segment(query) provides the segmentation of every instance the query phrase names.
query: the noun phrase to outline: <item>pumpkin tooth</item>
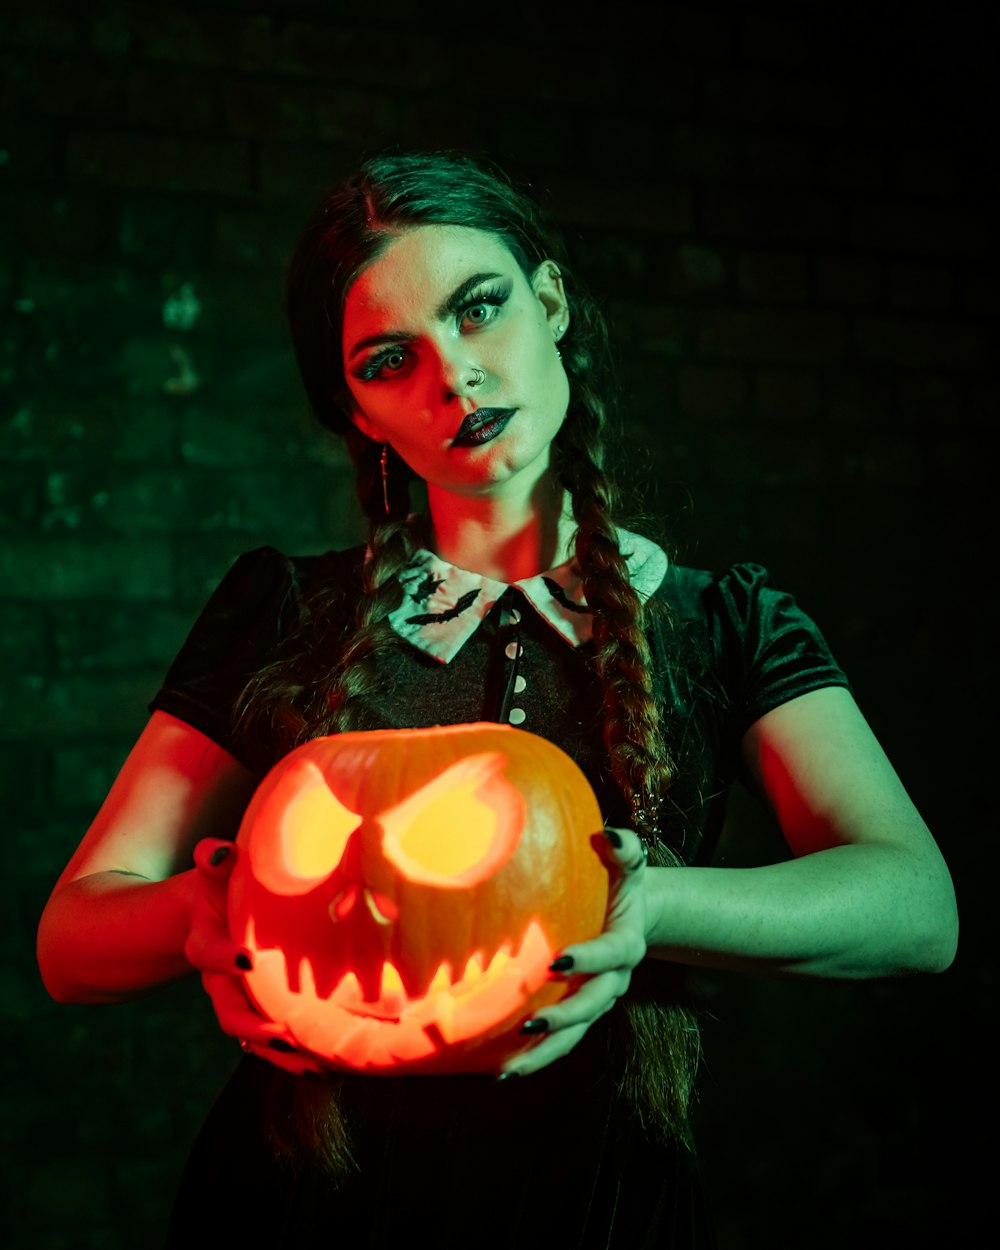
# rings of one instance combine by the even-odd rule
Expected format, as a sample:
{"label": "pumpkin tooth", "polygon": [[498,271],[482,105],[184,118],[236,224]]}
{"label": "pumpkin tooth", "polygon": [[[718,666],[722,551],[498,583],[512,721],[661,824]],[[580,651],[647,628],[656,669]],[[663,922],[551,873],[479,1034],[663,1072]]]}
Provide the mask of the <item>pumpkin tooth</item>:
{"label": "pumpkin tooth", "polygon": [[300,959],[298,973],[298,992],[308,998],[314,999],[319,997],[312,963],[306,955]]}
{"label": "pumpkin tooth", "polygon": [[469,959],[465,967],[462,979],[464,981],[471,981],[480,978],[483,974],[483,956],[481,952],[475,952]]}
{"label": "pumpkin tooth", "polygon": [[511,961],[511,953],[508,946],[506,945],[500,947],[490,962],[486,972],[488,978],[502,975]]}
{"label": "pumpkin tooth", "polygon": [[445,995],[436,1001],[436,1017],[434,1023],[444,1041],[448,1044],[453,1043],[456,1039],[454,1024],[455,1018],[455,999],[450,995]]}
{"label": "pumpkin tooth", "polygon": [[381,996],[391,993],[400,993],[405,995],[405,990],[402,979],[398,971],[390,961],[384,961],[382,968],[380,987]]}
{"label": "pumpkin tooth", "polygon": [[428,988],[427,994],[436,992],[449,990],[453,984],[453,980],[449,963],[443,960],[434,975]]}
{"label": "pumpkin tooth", "polygon": [[379,1013],[387,1012],[397,1016],[403,1013],[408,1001],[408,997],[401,976],[395,966],[390,961],[385,961],[382,966],[378,1004]]}
{"label": "pumpkin tooth", "polygon": [[347,1006],[357,1002],[361,999],[361,989],[359,981],[354,971],[347,971],[333,990],[330,997],[340,1005]]}
{"label": "pumpkin tooth", "polygon": [[552,948],[538,920],[533,920],[528,925],[516,958],[519,966],[522,970],[523,980],[529,991],[534,992],[548,979],[548,966],[553,957]]}

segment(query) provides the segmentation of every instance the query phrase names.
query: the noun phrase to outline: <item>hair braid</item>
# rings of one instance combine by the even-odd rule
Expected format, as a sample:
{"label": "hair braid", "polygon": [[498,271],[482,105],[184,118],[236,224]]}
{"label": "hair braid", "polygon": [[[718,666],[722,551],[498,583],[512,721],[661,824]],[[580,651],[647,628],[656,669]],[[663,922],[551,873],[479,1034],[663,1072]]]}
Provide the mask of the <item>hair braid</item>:
{"label": "hair braid", "polygon": [[656,811],[659,799],[668,787],[674,770],[661,731],[659,710],[652,692],[650,647],[643,627],[645,606],[629,579],[626,557],[620,552],[617,530],[610,519],[616,502],[614,488],[603,467],[602,412],[580,408],[568,419],[560,435],[560,473],[571,494],[577,529],[575,549],[587,603],[594,611],[595,666],[604,694],[603,736],[612,776],[630,804],[644,838],[651,838],[654,822],[641,819]]}
{"label": "hair braid", "polygon": [[[603,692],[603,737],[613,778],[633,809],[633,823],[649,847],[650,863],[662,867],[682,867],[681,857],[659,838],[655,819],[661,799],[673,775],[673,768],[661,728],[659,710],[652,692],[650,649],[642,626],[646,609],[629,580],[626,558],[620,552],[617,533],[610,519],[616,493],[603,467],[603,409],[594,405],[574,410],[559,435],[559,470],[570,492],[577,526],[576,555],[588,604],[594,609],[595,666]],[[633,994],[623,1001],[630,1035],[619,1083],[625,1097],[650,1130],[690,1145],[690,1104],[701,1054],[700,1031],[695,1013],[681,1003]]]}
{"label": "hair braid", "polygon": [[[398,576],[413,555],[414,543],[408,517],[408,474],[388,469],[384,478],[381,463],[383,452],[381,445],[359,435],[350,446],[357,467],[359,500],[369,522],[368,551],[362,574],[362,594],[356,602],[353,633],[346,638],[338,657],[338,675],[327,692],[328,731],[346,732],[370,727],[364,698],[379,686],[378,656],[395,647],[395,636],[387,619],[403,598]],[[402,460],[390,453],[397,469],[404,469]]]}

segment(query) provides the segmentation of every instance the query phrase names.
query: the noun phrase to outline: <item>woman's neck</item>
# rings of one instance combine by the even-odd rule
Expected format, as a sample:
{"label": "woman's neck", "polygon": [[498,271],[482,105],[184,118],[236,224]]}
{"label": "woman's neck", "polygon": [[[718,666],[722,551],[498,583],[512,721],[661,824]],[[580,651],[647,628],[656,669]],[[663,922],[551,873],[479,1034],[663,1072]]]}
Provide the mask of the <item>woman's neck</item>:
{"label": "woman's neck", "polygon": [[428,488],[429,525],[428,544],[441,558],[458,567],[507,583],[536,575],[565,561],[571,556],[575,524],[569,495],[561,486],[546,478],[536,483],[529,495],[519,498],[509,496],[481,496],[470,498]]}

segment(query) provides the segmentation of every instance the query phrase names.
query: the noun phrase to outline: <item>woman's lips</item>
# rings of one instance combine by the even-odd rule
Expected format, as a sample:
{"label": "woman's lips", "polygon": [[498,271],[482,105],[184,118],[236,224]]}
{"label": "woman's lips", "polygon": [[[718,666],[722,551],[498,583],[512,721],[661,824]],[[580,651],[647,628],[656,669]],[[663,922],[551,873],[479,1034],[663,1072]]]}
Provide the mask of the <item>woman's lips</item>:
{"label": "woman's lips", "polygon": [[498,435],[517,411],[513,408],[493,408],[481,407],[466,415],[453,441],[452,446],[475,446],[489,441]]}

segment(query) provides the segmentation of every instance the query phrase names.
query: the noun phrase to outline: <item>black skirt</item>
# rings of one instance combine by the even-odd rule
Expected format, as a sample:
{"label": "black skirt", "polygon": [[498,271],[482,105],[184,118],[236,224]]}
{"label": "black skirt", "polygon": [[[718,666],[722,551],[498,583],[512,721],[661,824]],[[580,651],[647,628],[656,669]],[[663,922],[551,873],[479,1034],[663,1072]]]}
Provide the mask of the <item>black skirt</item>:
{"label": "black skirt", "polygon": [[636,1116],[616,1095],[606,1030],[594,1026],[571,1055],[530,1076],[497,1082],[490,1076],[343,1077],[338,1101],[347,1123],[356,1167],[333,1177],[304,1156],[293,1162],[275,1158],[273,1120],[289,1114],[300,1080],[250,1055],[241,1063],[212,1110],[194,1146],[180,1184],[165,1245],[169,1250],[230,1243],[243,1249],[315,1246],[376,1250],[422,1244],[446,1250],[707,1250],[716,1246],[695,1159],[687,1147],[649,1141]]}

